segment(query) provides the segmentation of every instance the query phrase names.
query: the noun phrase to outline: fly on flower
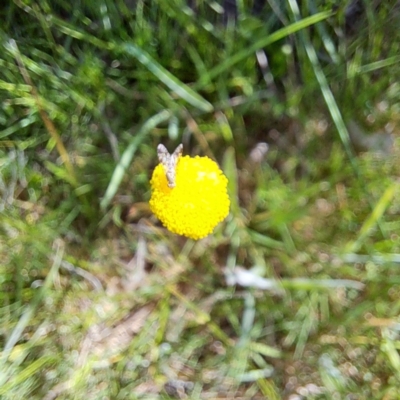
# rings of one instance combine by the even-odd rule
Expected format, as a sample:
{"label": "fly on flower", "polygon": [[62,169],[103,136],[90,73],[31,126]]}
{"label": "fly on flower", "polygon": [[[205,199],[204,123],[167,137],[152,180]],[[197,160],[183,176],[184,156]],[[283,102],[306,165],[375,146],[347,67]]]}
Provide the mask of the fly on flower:
{"label": "fly on flower", "polygon": [[157,151],[159,162],[163,165],[168,182],[168,186],[171,188],[175,187],[175,183],[176,169],[179,158],[182,154],[183,149],[183,145],[179,144],[178,146],[171,155],[163,144],[158,144]]}
{"label": "fly on flower", "polygon": [[182,156],[183,145],[179,145],[171,155],[161,143],[157,148],[159,162],[154,171],[150,182],[151,190],[150,209],[160,220],[164,226],[172,232],[194,239],[200,239],[212,233],[217,224],[224,220],[229,212],[230,202],[227,190],[228,181],[216,162],[207,157],[197,157]]}

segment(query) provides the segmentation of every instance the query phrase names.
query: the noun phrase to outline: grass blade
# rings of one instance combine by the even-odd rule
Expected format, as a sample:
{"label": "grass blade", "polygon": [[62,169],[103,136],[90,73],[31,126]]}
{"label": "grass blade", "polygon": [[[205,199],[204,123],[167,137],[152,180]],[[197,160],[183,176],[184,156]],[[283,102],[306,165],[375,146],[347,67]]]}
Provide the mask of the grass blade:
{"label": "grass blade", "polygon": [[[310,61],[316,77],[319,84],[325,101],[334,123],[337,129],[345,150],[354,169],[358,171],[356,164],[355,157],[351,145],[349,134],[340,111],[329,85],[326,77],[319,62],[317,54],[308,37],[303,33],[302,39],[307,55]],[[297,2],[293,0],[288,0],[295,19],[300,19],[300,13],[298,7]]]}
{"label": "grass blade", "polygon": [[346,279],[320,279],[298,278],[292,279],[282,279],[280,282],[281,287],[286,289],[303,290],[312,290],[329,289],[346,288],[350,289],[363,290],[365,286],[363,283],[354,280]]}
{"label": "grass blade", "polygon": [[225,151],[223,163],[223,169],[228,179],[228,191],[231,203],[231,211],[235,217],[241,217],[242,213],[240,209],[239,200],[238,175],[235,156],[235,149],[231,146]]}
{"label": "grass blade", "polygon": [[[59,245],[51,268],[45,279],[43,286],[36,292],[34,297],[30,304],[26,307],[25,311],[13,330],[6,343],[0,357],[0,368],[2,368],[7,361],[10,354],[14,346],[20,339],[24,330],[28,325],[34,314],[37,308],[52,284],[61,264],[62,258],[64,253],[64,249],[62,245]],[[3,380],[8,378],[4,375],[0,377],[0,387],[5,381]]]}
{"label": "grass blade", "polygon": [[0,395],[2,396],[17,386],[25,382],[30,378],[36,373],[43,370],[44,366],[52,361],[53,361],[53,357],[48,356],[46,357],[42,357],[34,361],[30,364],[24,369],[15,375],[12,375],[11,381],[10,380],[0,387]]}
{"label": "grass blade", "polygon": [[389,67],[397,63],[400,63],[400,56],[394,56],[386,59],[377,61],[364,65],[358,67],[356,72],[360,74],[361,74],[374,71],[380,69]]}
{"label": "grass blade", "polygon": [[134,57],[159,79],[162,82],[181,98],[188,102],[190,104],[204,112],[210,112],[214,109],[212,105],[193,90],[182,82],[163,67],[144,50],[132,43],[129,43],[116,47],[123,52]]}
{"label": "grass blade", "polygon": [[379,222],[386,210],[390,205],[394,197],[397,185],[393,184],[387,188],[383,194],[374,208],[370,216],[366,220],[362,226],[359,234],[357,238],[354,242],[350,243],[346,246],[345,253],[353,253],[359,250],[366,237],[370,234],[373,229]]}
{"label": "grass blade", "polygon": [[204,75],[202,79],[201,78],[195,86],[196,89],[201,88],[209,83],[210,80],[216,77],[234,65],[252,56],[255,52],[296,32],[309,26],[326,19],[334,14],[331,12],[321,12],[294,23],[289,26],[280,29],[268,36],[258,40],[251,46],[240,51],[220,64],[208,71],[208,74]]}
{"label": "grass blade", "polygon": [[[76,39],[88,42],[102,50],[120,52],[135,58],[151,72],[163,83],[181,98],[198,109],[204,112],[210,112],[214,109],[211,103],[210,103],[168,71],[146,52],[134,43],[123,43],[102,41],[94,36],[81,31],[60,19],[54,17],[50,20],[56,26],[65,34]],[[22,3],[17,2],[22,8]]]}

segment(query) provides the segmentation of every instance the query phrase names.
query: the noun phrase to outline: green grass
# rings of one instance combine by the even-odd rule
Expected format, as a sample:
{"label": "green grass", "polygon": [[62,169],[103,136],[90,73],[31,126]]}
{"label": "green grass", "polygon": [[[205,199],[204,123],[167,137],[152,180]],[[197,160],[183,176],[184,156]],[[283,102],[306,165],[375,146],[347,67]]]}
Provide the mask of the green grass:
{"label": "green grass", "polygon": [[[399,165],[400,99],[399,33],[400,11],[395,1],[382,2],[378,8],[365,1],[365,12],[351,31],[344,31],[346,1],[332,11],[333,3],[315,0],[278,2],[269,0],[259,17],[251,14],[252,2],[240,2],[237,23],[222,24],[221,7],[212,1],[198,2],[196,12],[181,1],[111,1],[81,2],[16,0],[0,7],[0,143],[0,399],[312,399],[397,399],[400,385],[400,238]],[[148,208],[150,176],[157,162],[156,147],[162,141],[171,151],[182,141],[185,154],[210,156],[217,161],[229,179],[231,213],[210,237],[197,242],[179,237],[163,229]],[[269,152],[257,159],[253,150],[263,142],[269,143]],[[268,65],[258,63],[266,54]]]}

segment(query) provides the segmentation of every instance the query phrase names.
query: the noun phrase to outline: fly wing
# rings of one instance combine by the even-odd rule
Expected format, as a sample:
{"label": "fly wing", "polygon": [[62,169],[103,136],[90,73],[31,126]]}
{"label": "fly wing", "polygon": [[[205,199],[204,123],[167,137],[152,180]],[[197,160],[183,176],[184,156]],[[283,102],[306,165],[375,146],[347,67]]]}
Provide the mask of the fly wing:
{"label": "fly wing", "polygon": [[159,162],[165,166],[165,165],[170,157],[170,155],[168,151],[164,145],[163,144],[159,144],[157,147],[157,153],[159,161]]}
{"label": "fly wing", "polygon": [[176,158],[176,163],[177,161],[182,154],[183,150],[183,145],[181,144],[179,144],[171,156]]}

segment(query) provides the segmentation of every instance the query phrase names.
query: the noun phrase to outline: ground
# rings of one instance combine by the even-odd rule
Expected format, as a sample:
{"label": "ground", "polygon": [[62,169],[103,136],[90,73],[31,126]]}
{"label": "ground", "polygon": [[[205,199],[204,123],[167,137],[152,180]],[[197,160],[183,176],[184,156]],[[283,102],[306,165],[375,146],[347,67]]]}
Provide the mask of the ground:
{"label": "ground", "polygon": [[[255,15],[252,2],[238,2],[235,19],[224,16],[224,8],[214,2],[197,2],[191,7],[180,1],[133,2],[101,0],[76,3],[16,0],[1,6],[0,119],[0,397],[6,399],[371,399],[397,399],[400,385],[399,324],[400,295],[399,256],[400,97],[399,10],[398,1],[376,2],[268,1]],[[182,142],[184,156],[207,156],[216,161],[228,180],[229,214],[206,239],[194,240],[167,231],[149,209],[151,174],[158,163],[157,147],[161,142],[171,152]]]}

